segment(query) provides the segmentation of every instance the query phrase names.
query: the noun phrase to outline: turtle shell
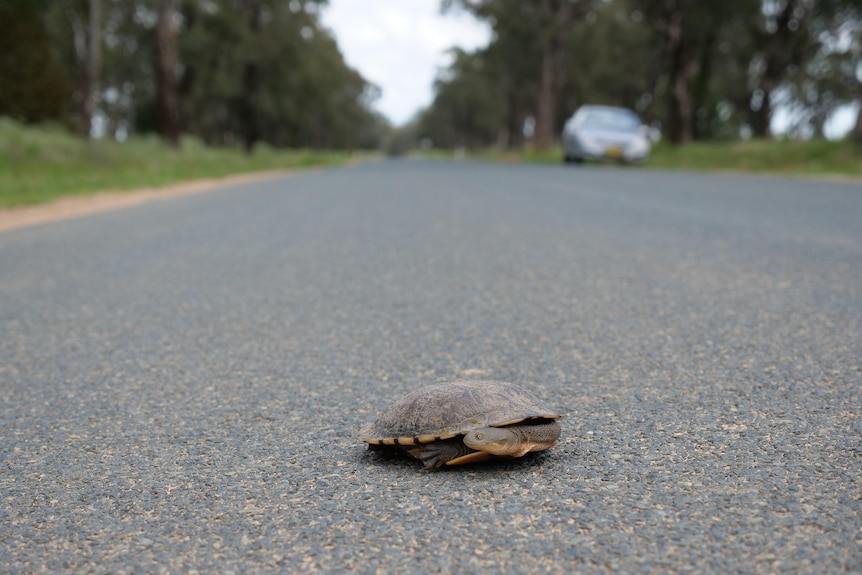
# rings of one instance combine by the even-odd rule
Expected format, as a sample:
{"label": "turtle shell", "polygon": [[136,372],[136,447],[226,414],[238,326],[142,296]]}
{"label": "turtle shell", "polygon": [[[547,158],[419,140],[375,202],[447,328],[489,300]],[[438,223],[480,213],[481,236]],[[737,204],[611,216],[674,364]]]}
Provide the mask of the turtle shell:
{"label": "turtle shell", "polygon": [[528,420],[555,419],[562,417],[530,391],[509,383],[494,381],[461,380],[427,386],[408,394],[385,410],[376,421],[361,427],[359,439],[370,444],[395,445],[414,445],[445,440],[468,433],[472,430],[487,427],[501,427],[518,423]]}

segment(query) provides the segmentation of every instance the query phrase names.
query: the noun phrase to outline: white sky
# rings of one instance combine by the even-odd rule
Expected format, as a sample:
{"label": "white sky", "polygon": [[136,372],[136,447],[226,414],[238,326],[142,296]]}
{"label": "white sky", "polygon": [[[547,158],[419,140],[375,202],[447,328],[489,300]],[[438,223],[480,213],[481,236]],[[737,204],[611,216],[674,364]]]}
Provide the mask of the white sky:
{"label": "white sky", "polygon": [[348,64],[383,90],[376,107],[396,125],[405,124],[420,109],[430,104],[433,97],[433,84],[438,68],[448,65],[451,61],[445,51],[456,45],[468,50],[488,44],[490,37],[489,26],[457,9],[444,16],[440,15],[440,0],[330,0],[328,6],[322,9],[322,23],[332,31]]}

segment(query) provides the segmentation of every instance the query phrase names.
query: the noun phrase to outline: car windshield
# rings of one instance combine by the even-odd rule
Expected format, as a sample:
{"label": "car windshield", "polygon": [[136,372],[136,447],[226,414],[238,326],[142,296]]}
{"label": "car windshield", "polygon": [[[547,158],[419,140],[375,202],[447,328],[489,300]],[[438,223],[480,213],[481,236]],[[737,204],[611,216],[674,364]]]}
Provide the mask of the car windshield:
{"label": "car windshield", "polygon": [[640,120],[633,114],[624,110],[602,109],[592,109],[587,111],[583,121],[583,126],[587,127],[594,128],[618,131],[633,132],[640,129]]}

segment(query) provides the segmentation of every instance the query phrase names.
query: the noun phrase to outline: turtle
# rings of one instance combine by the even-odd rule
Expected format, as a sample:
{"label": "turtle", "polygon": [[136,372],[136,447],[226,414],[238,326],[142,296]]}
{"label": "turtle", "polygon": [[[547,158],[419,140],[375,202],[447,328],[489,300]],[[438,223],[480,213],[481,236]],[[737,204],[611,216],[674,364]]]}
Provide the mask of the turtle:
{"label": "turtle", "polygon": [[424,386],[408,394],[387,408],[376,421],[362,426],[358,438],[374,450],[400,449],[423,462],[426,469],[435,470],[443,467],[483,461],[499,457],[521,457],[527,453],[548,449],[556,444],[561,432],[560,425],[556,420],[562,417],[530,391],[511,383],[487,380],[457,380]]}

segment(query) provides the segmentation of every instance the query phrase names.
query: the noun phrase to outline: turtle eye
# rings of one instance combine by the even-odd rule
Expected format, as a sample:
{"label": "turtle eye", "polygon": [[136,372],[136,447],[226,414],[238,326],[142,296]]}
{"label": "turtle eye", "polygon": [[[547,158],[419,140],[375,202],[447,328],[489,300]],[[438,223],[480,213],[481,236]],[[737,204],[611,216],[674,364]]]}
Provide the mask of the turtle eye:
{"label": "turtle eye", "polygon": [[480,441],[484,439],[484,434],[479,432],[478,432],[476,433],[475,434],[475,438]]}

